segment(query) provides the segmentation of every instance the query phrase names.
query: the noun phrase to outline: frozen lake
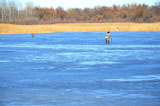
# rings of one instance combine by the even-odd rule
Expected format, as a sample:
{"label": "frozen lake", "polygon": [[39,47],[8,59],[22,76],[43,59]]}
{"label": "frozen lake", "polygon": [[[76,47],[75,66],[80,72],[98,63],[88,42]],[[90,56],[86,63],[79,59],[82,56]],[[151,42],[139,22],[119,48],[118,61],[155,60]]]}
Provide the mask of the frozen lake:
{"label": "frozen lake", "polygon": [[69,33],[59,33],[37,34],[32,39],[31,34],[13,35],[0,35],[0,106],[160,106],[160,32],[111,32],[112,40],[109,45],[104,41],[105,32],[71,32]]}

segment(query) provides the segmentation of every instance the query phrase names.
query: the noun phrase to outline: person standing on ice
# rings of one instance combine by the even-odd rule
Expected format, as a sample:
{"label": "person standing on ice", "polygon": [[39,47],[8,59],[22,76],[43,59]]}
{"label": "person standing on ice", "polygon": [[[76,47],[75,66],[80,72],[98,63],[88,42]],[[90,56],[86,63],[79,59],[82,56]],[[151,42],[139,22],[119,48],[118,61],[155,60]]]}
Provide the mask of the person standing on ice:
{"label": "person standing on ice", "polygon": [[110,32],[108,31],[106,35],[105,36],[106,43],[110,43],[109,42],[111,36],[111,41],[112,39]]}

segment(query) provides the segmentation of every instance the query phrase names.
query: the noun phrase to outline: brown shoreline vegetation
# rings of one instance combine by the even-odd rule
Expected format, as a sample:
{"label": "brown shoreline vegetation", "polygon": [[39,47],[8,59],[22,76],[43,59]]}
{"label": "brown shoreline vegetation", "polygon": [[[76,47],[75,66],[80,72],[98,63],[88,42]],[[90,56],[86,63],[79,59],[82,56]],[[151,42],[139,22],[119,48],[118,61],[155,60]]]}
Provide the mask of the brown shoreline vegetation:
{"label": "brown shoreline vegetation", "polygon": [[98,31],[160,31],[160,23],[58,23],[60,24],[43,25],[23,25],[5,24],[0,24],[0,34],[17,34],[34,33],[46,33],[63,32],[81,32]]}

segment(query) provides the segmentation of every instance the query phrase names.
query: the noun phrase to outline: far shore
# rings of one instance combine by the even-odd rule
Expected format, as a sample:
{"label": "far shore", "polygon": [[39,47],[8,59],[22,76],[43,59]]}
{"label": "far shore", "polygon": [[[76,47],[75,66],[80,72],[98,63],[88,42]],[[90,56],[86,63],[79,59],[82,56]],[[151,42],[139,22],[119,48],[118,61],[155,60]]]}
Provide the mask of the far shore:
{"label": "far shore", "polygon": [[59,24],[41,25],[24,25],[6,24],[0,24],[0,34],[18,34],[35,33],[46,33],[63,32],[83,32],[100,31],[160,31],[160,23],[59,23]]}

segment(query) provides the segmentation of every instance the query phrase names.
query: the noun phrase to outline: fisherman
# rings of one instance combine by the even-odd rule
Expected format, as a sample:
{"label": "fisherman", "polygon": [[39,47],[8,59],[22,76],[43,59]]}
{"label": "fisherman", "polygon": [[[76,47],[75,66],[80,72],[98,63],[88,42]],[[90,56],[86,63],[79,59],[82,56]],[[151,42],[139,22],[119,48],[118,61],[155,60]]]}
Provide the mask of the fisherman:
{"label": "fisherman", "polygon": [[110,43],[109,42],[111,36],[111,41],[112,39],[110,32],[108,31],[106,35],[105,36],[106,43]]}

